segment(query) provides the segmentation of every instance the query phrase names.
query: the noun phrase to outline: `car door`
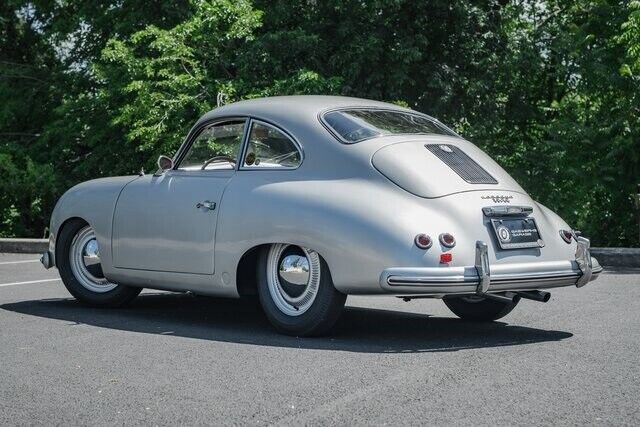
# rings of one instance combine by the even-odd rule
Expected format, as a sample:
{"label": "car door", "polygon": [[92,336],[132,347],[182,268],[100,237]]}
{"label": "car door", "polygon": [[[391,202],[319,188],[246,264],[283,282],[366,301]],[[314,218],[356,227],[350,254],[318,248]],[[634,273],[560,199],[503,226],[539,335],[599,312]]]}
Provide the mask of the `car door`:
{"label": "car door", "polygon": [[172,168],[159,175],[145,175],[131,182],[123,189],[117,202],[113,221],[112,246],[114,267],[119,268],[167,272],[201,274],[209,275],[214,273],[214,243],[217,219],[224,190],[236,171],[236,166],[245,132],[246,119],[217,122],[203,126],[181,152]]}

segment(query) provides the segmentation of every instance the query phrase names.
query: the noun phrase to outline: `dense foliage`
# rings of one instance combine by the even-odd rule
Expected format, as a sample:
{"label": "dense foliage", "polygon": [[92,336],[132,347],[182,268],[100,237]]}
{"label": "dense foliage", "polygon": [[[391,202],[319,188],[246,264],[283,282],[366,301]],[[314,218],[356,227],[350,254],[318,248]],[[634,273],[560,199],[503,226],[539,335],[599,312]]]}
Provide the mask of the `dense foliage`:
{"label": "dense foliage", "polygon": [[215,107],[217,102],[280,94],[340,94],[396,102],[436,116],[490,153],[538,200],[561,214],[570,224],[592,237],[595,245],[632,246],[640,244],[638,195],[640,155],[640,1],[590,0],[563,1],[557,0],[431,0],[423,2],[408,0],[203,0],[35,1],[4,0],[0,8],[0,236],[42,236],[55,201],[69,186],[92,177],[134,173],[142,167],[153,169],[157,154],[174,152],[191,125],[202,113]]}

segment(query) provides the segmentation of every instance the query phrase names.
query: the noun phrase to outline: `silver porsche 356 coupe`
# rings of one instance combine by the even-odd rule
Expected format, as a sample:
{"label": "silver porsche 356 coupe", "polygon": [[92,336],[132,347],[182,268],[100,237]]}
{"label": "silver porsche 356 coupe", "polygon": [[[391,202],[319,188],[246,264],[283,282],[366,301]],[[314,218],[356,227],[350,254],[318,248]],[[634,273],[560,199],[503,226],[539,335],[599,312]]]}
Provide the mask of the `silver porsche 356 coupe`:
{"label": "silver porsche 356 coupe", "polygon": [[522,298],[546,302],[550,295],[541,289],[587,284],[603,270],[590,254],[589,243],[549,209],[535,202],[491,157],[435,119],[412,110],[385,103],[344,97],[294,96],[243,101],[217,108],[198,119],[174,157],[160,156],[156,174],[96,179],[73,187],[60,198],[51,217],[49,250],[41,257],[45,268],[56,266],[69,292],[82,302],[96,306],[118,306],[135,298],[144,287],[205,295],[232,297],[257,294],[268,319],[282,333],[304,336],[325,333],[337,320],[348,294],[384,294],[407,298],[440,298],[460,318],[479,321],[495,320],[509,313]]}

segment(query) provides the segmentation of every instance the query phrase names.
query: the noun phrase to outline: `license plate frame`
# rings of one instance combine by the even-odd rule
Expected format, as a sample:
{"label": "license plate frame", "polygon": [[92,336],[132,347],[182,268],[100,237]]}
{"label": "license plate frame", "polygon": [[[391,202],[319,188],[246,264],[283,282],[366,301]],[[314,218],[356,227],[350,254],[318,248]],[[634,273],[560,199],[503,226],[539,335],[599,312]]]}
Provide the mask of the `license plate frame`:
{"label": "license plate frame", "polygon": [[500,218],[492,218],[491,222],[496,239],[501,249],[541,248],[545,246],[535,219],[530,217],[520,217],[516,218],[510,217],[504,217]]}

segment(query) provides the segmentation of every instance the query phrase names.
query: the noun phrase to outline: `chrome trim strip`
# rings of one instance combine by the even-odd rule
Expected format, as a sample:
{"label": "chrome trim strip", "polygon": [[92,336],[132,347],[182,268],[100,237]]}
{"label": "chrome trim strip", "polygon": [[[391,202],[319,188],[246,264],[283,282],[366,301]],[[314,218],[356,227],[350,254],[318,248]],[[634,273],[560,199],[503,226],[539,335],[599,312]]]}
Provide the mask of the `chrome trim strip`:
{"label": "chrome trim strip", "polygon": [[482,210],[485,216],[489,217],[512,216],[527,216],[533,212],[533,208],[529,206],[503,206],[499,205],[497,206],[493,206],[483,207]]}

